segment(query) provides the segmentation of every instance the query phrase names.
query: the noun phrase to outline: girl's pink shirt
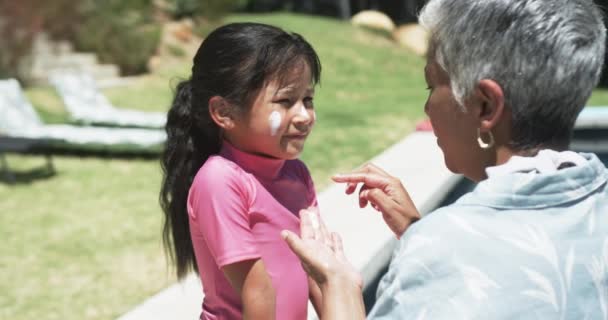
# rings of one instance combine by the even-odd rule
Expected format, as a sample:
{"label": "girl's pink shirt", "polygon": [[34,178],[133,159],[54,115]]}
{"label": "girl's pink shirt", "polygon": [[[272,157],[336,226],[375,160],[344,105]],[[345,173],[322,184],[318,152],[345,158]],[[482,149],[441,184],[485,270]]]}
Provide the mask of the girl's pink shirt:
{"label": "girl's pink shirt", "polygon": [[243,152],[224,142],[219,155],[211,156],[199,170],[190,189],[187,204],[192,240],[205,296],[200,319],[242,319],[242,306],[239,295],[231,286],[221,270],[223,266],[246,260],[261,258],[271,279],[276,295],[276,319],[306,319],[309,293],[307,277],[295,255],[290,251],[280,235],[280,231],[286,229],[299,234],[299,210],[318,205],[311,177],[304,163],[299,160],[284,160],[267,158]]}

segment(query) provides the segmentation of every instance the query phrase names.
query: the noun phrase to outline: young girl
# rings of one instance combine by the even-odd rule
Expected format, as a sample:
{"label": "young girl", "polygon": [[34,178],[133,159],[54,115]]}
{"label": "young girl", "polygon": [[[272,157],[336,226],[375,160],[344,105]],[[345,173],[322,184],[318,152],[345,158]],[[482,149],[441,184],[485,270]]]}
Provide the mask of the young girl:
{"label": "young girl", "polygon": [[[168,137],[162,160],[164,176],[160,198],[165,215],[164,234],[165,244],[176,265],[179,279],[192,270],[199,272],[205,294],[201,319],[306,319],[309,294],[308,279],[297,257],[292,254],[279,235],[282,229],[299,232],[299,211],[316,205],[316,196],[310,175],[305,165],[297,159],[315,122],[313,105],[314,87],[319,81],[321,66],[317,55],[309,43],[299,36],[268,25],[252,23],[235,23],[218,28],[205,39],[194,58],[191,78],[179,84],[168,118],[166,129]],[[311,287],[313,303],[317,301],[318,287]]]}

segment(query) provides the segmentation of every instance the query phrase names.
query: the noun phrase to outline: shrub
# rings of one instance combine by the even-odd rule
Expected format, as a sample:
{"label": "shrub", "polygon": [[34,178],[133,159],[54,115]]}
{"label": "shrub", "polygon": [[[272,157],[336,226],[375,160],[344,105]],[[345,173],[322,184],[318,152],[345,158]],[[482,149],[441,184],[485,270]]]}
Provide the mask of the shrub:
{"label": "shrub", "polygon": [[85,51],[94,51],[102,62],[115,64],[119,66],[123,74],[134,74],[146,72],[148,59],[155,54],[160,41],[161,29],[159,25],[155,23],[152,17],[153,7],[151,0],[141,0],[131,1],[113,0],[107,1],[97,0],[89,2],[89,6],[85,9],[84,18],[82,24],[78,29],[73,40],[77,49]]}
{"label": "shrub", "polygon": [[127,75],[141,73],[146,71],[148,59],[155,54],[160,40],[161,31],[159,26],[152,24],[139,24],[126,20],[113,18],[111,19],[105,19],[99,18],[87,20],[79,30],[76,35],[75,44],[78,49],[85,51],[92,51],[96,53],[101,62],[117,64],[120,68],[122,73]]}
{"label": "shrub", "polygon": [[21,75],[19,67],[30,53],[34,37],[43,30],[55,39],[67,39],[73,42],[77,50],[95,52],[102,62],[118,64],[123,74],[132,74],[146,71],[147,61],[155,52],[160,41],[160,27],[153,22],[154,0],[83,0],[79,1],[67,0],[40,1],[34,0],[22,0],[20,1],[0,1],[0,62],[0,78],[17,77],[25,81],[25,75]]}
{"label": "shrub", "polygon": [[247,4],[248,0],[166,0],[166,7],[171,15],[175,19],[179,19],[187,17],[194,18],[203,18],[216,21],[219,20],[228,13],[236,9],[242,8]]}
{"label": "shrub", "polygon": [[23,62],[22,60],[29,55],[35,36],[44,29],[51,35],[58,33],[67,33],[69,29],[68,24],[79,20],[79,5],[75,4],[70,0],[39,1],[33,0],[22,0],[20,1],[0,1],[0,78],[16,77],[25,80],[23,74],[21,76],[19,67]]}

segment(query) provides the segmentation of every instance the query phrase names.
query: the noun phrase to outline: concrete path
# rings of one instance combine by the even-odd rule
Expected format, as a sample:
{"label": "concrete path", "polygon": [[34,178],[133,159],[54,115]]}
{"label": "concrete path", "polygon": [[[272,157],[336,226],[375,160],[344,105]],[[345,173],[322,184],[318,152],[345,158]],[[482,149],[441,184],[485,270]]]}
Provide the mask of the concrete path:
{"label": "concrete path", "polygon": [[[357,197],[344,195],[344,185],[332,185],[319,194],[319,203],[322,214],[329,228],[337,232],[342,236],[346,253],[351,262],[360,271],[365,279],[373,279],[388,262],[393,248],[396,243],[396,238],[384,223],[378,212],[370,208],[359,209]],[[437,146],[435,136],[430,132],[415,132],[370,161],[402,180],[412,199],[422,213],[425,214],[439,205],[448,191],[452,189],[460,178],[448,171],[445,167],[442,154]],[[193,275],[182,282],[171,286],[146,301],[118,319],[123,320],[155,320],[198,319],[202,301],[202,290],[199,279]],[[316,319],[314,312],[309,304],[309,319]]]}

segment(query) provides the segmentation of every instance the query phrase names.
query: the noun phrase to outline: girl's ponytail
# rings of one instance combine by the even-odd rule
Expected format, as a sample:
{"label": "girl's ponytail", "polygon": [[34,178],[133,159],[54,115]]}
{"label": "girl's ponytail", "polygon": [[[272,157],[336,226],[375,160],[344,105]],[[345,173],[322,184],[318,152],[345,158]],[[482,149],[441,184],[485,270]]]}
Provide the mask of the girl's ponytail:
{"label": "girl's ponytail", "polygon": [[163,172],[163,178],[160,196],[160,204],[164,212],[163,240],[166,251],[176,266],[178,278],[182,278],[191,270],[198,271],[192,243],[190,236],[189,221],[187,210],[187,200],[189,189],[197,172],[209,156],[218,152],[220,147],[219,129],[210,118],[207,108],[193,108],[193,102],[191,80],[187,80],[178,84],[172,105],[168,113],[166,127],[167,138],[166,145],[161,158],[161,165]]}

